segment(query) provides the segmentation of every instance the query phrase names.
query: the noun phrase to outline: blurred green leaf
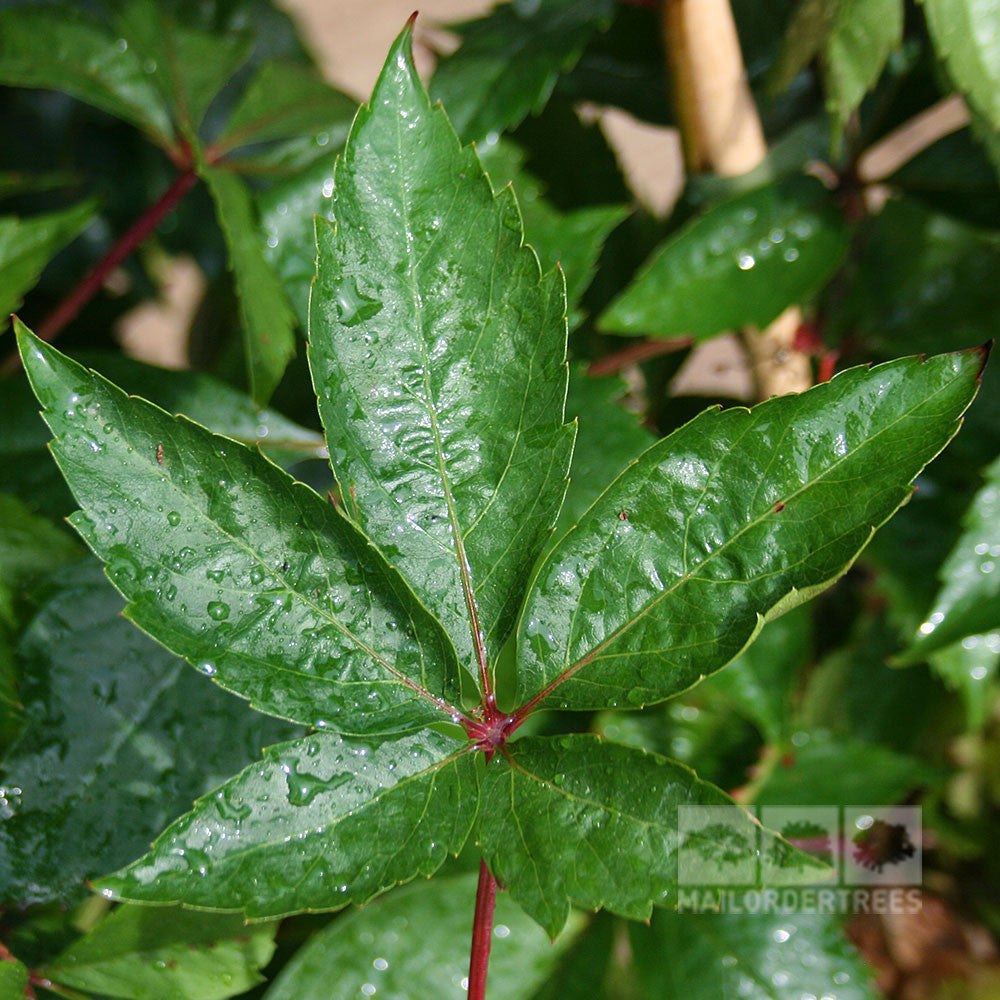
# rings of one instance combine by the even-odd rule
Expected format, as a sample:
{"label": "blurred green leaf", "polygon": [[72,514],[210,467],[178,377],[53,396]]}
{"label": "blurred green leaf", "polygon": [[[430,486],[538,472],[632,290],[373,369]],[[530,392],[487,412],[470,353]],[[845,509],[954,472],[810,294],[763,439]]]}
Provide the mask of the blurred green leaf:
{"label": "blurred green leaf", "polygon": [[802,0],[787,29],[783,49],[772,71],[771,89],[778,91],[786,89],[798,73],[818,55],[821,61],[828,108],[842,128],[880,76],[890,52],[901,44],[903,33],[903,0]]}
{"label": "blurred green leaf", "polygon": [[965,707],[967,729],[972,730],[978,729],[985,724],[997,699],[997,677],[1000,664],[1000,631],[994,631],[983,635],[969,636],[961,642],[928,655],[928,661],[931,667],[950,689],[958,691]]}
{"label": "blurred green leaf", "polygon": [[463,38],[458,50],[440,61],[430,85],[432,99],[441,101],[461,139],[467,143],[517,126],[529,113],[539,111],[549,98],[560,74],[572,68],[592,35],[610,24],[613,7],[611,0],[516,0],[498,5],[484,18],[451,26]]}
{"label": "blurred green leaf", "polygon": [[747,326],[765,327],[790,305],[807,301],[827,283],[839,267],[848,246],[844,219],[830,193],[815,179],[796,176],[741,195],[716,206],[683,227],[656,250],[631,283],[598,319],[599,328],[608,333],[662,337],[689,335],[701,341],[722,332]]}
{"label": "blurred green leaf", "polygon": [[0,1000],[23,1000],[27,995],[26,991],[29,981],[28,969],[19,961],[1,960],[0,965]]}
{"label": "blurred green leaf", "polygon": [[751,1000],[802,1000],[806,997],[835,997],[839,1000],[875,1000],[882,995],[876,988],[870,971],[848,939],[837,917],[823,914],[723,913],[675,913],[657,910],[649,927],[630,925],[629,936],[639,977],[642,1000],[718,1000],[734,996]]}
{"label": "blurred green leaf", "polygon": [[23,635],[19,650],[24,675],[20,693],[28,717],[25,729],[0,766],[4,791],[0,806],[0,902],[20,905],[51,900],[76,900],[85,894],[84,881],[134,858],[171,817],[257,755],[260,746],[293,733],[292,727],[239,708],[239,702],[216,688],[121,617],[122,602],[92,559],[60,569],[40,594],[40,610]]}
{"label": "blurred green leaf", "polygon": [[943,777],[943,772],[914,757],[898,753],[887,748],[858,740],[835,738],[821,731],[810,732],[800,731],[795,737],[790,757],[779,761],[753,800],[756,804],[785,806],[834,805],[850,806],[862,803],[895,804],[903,801],[910,792]]}
{"label": "blurred green leaf", "polygon": [[105,917],[97,926],[60,954],[44,971],[45,976],[62,985],[128,1000],[221,1000],[244,992],[263,980],[260,971],[272,957],[277,922],[247,925],[238,917],[161,907],[153,908],[124,905]]}
{"label": "blurred green leaf", "polygon": [[[60,527],[32,512],[22,500],[8,494],[0,493],[0,582],[13,589],[21,586],[29,579],[48,573],[81,554],[80,545]],[[0,617],[3,617],[3,607],[0,603]]]}
{"label": "blurred green leaf", "polygon": [[64,246],[79,235],[95,217],[95,202],[85,201],[66,209],[42,215],[24,218],[10,216],[0,217],[0,272],[4,276],[0,288],[0,331],[6,329],[10,314],[18,309],[25,294],[33,288],[46,265]]}
{"label": "blurred green leaf", "polygon": [[250,394],[257,405],[264,406],[270,399],[295,351],[294,317],[281,283],[264,256],[264,247],[254,205],[248,188],[240,178],[220,168],[207,168],[201,172],[214,198],[219,223],[225,236],[239,301]]}
{"label": "blurred green leaf", "polygon": [[[366,908],[336,920],[312,936],[285,967],[265,995],[265,1000],[353,1000],[360,995],[386,996],[398,1000],[461,1000],[466,996],[469,953],[477,879],[474,874],[436,878],[429,884],[413,885],[397,891]],[[505,893],[497,895],[488,984],[492,995],[508,1000],[535,1000],[535,991],[578,936],[584,921],[578,914],[554,943]]]}
{"label": "blurred green leaf", "polygon": [[261,63],[228,119],[224,130],[212,144],[216,151],[226,151],[248,145],[295,137],[308,133],[347,130],[357,111],[357,102],[326,83],[314,68],[276,59]]}
{"label": "blurred green leaf", "polygon": [[20,4],[0,11],[0,82],[11,86],[43,88],[62,91],[136,125],[162,146],[169,147],[175,140],[168,108],[140,54],[107,23],[94,16],[80,4],[52,5]]}
{"label": "blurred green leaf", "polygon": [[922,0],[927,22],[937,55],[944,63],[957,88],[987,120],[995,131],[1000,129],[1000,8],[990,0]]}

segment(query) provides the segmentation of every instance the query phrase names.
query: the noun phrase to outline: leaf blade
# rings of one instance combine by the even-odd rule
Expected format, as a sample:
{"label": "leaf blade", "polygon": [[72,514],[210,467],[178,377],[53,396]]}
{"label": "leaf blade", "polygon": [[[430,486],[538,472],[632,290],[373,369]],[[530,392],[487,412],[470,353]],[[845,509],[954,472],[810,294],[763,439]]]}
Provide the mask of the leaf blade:
{"label": "leaf blade", "polygon": [[447,696],[457,693],[458,666],[439,627],[359,530],[332,506],[256,452],[122,392],[22,329],[17,330],[24,364],[56,438],[51,449],[84,509],[70,520],[93,550],[108,564],[111,582],[130,600],[125,613],[134,623],[220,684],[273,715],[340,731],[395,732],[441,720]]}
{"label": "leaf blade", "polygon": [[[564,288],[557,271],[541,277],[536,256],[522,245],[521,219],[509,188],[495,196],[471,148],[461,149],[443,111],[432,107],[412,64],[409,28],[393,46],[369,108],[361,109],[336,170],[333,197],[334,228],[321,222],[317,233],[319,270],[311,298],[309,359],[335,474],[358,522],[378,540],[455,642],[463,663],[482,662],[480,645],[496,651],[513,624],[520,588],[555,518],[564,491],[574,429],[562,423],[566,388]],[[479,629],[471,624],[474,603]]]}
{"label": "leaf blade", "polygon": [[[958,419],[974,397],[984,356],[975,350],[926,360],[904,359],[868,370],[855,368],[801,395],[778,397],[749,410],[707,411],[644,453],[595,503],[577,526],[540,562],[520,620],[518,636],[518,697],[577,709],[646,704],[678,693],[738,655],[768,615],[774,617],[829,585],[845,571],[875,531],[907,498],[910,482],[958,430]],[[853,484],[850,503],[844,503],[844,482]]]}
{"label": "leaf blade", "polygon": [[193,907],[242,912],[250,919],[277,917],[297,912],[339,909],[350,903],[364,903],[394,885],[437,871],[448,853],[458,853],[468,836],[478,806],[476,763],[463,744],[431,730],[379,742],[320,733],[266,749],[263,759],[235,776],[167,828],[144,858],[97,883],[97,888],[129,901],[180,902]]}

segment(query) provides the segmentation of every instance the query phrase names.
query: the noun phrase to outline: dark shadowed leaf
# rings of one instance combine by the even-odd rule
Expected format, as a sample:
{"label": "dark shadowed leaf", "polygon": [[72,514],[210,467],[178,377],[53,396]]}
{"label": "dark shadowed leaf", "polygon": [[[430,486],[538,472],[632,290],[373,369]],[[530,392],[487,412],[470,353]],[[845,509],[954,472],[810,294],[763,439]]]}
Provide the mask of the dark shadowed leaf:
{"label": "dark shadowed leaf", "polygon": [[125,614],[137,625],[220,684],[275,715],[344,732],[389,732],[416,728],[442,717],[441,698],[450,697],[457,687],[458,667],[442,631],[359,530],[328,501],[292,479],[257,452],[125,393],[19,328],[23,360],[54,434],[53,453],[83,509],[71,521],[107,565],[110,578],[129,600]]}
{"label": "dark shadowed leaf", "polygon": [[259,923],[248,926],[237,916],[125,905],[115,910],[44,969],[44,976],[62,985],[128,1000],[221,1000],[244,992],[263,980],[260,972],[273,955],[276,923]]}
{"label": "dark shadowed leaf", "polygon": [[838,269],[848,245],[844,220],[830,193],[815,178],[793,177],[741,195],[714,207],[684,227],[653,253],[631,284],[611,304],[598,320],[601,329],[609,333],[665,337],[687,335],[704,340],[721,332],[750,325],[764,327],[790,305],[806,301],[819,291]]}
{"label": "dark shadowed leaf", "polygon": [[431,97],[442,102],[463,141],[480,140],[492,132],[498,133],[517,126],[528,114],[543,108],[561,73],[573,67],[591,36],[609,25],[614,5],[608,0],[541,0],[535,3],[516,2],[499,5],[484,18],[454,26],[463,39],[458,49],[440,62],[431,83]]}
{"label": "dark shadowed leaf", "polygon": [[547,697],[547,704],[578,709],[644,705],[676,694],[736,657],[764,621],[805,601],[844,573],[876,530],[907,498],[912,480],[958,430],[958,419],[975,395],[984,354],[974,350],[929,359],[909,358],[868,369],[854,368],[802,394],[775,398],[752,409],[708,410],[645,452],[602,495],[579,522],[540,563],[518,626],[518,698]]}
{"label": "dark shadowed leaf", "polygon": [[486,649],[497,651],[513,625],[521,590],[556,516],[564,492],[574,429],[562,421],[567,377],[564,282],[557,270],[542,277],[536,255],[523,245],[519,210],[509,187],[495,196],[471,146],[462,150],[442,110],[432,107],[412,65],[409,30],[394,45],[369,107],[361,110],[337,167],[331,207],[336,224],[318,224],[319,270],[311,300],[309,357],[333,467],[348,509],[443,623],[465,663],[475,670],[469,603],[474,599]]}
{"label": "dark shadowed leaf", "polygon": [[[467,995],[469,952],[477,880],[475,874],[441,878],[401,890],[367,908],[336,921],[312,937],[283,970],[266,994],[266,1000],[354,1000],[359,996],[387,996],[399,1000],[460,1000]],[[497,897],[488,984],[492,994],[507,1000],[534,1000],[535,990],[578,936],[583,920],[577,915],[555,943],[503,893]]]}
{"label": "dark shadowed leaf", "polygon": [[0,807],[0,901],[10,904],[77,899],[85,894],[83,881],[124,863],[143,850],[159,829],[190,802],[257,755],[262,744],[292,735],[292,727],[243,710],[233,698],[217,690],[121,617],[122,601],[104,577],[96,561],[88,560],[60,570],[44,588],[38,613],[25,632],[19,650],[24,677],[20,692],[27,714],[27,727],[2,764]]}
{"label": "dark shadowed leaf", "polygon": [[456,855],[465,843],[475,817],[478,797],[476,763],[467,743],[428,730],[381,742],[320,733],[266,749],[264,757],[205,797],[157,838],[149,854],[115,875],[100,879],[97,888],[124,899],[151,902],[174,902],[220,910],[240,910],[249,918],[280,916],[294,912],[338,909],[350,903],[363,903],[396,884],[435,873],[449,853]]}

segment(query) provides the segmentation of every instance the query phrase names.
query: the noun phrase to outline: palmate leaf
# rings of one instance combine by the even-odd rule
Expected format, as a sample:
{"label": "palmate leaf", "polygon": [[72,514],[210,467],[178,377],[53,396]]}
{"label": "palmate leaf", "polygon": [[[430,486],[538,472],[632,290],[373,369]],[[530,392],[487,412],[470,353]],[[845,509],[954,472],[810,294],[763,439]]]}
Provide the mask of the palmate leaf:
{"label": "palmate leaf", "polygon": [[907,499],[913,478],[950,440],[976,391],[985,352],[972,350],[928,359],[910,358],[872,368],[854,368],[800,395],[775,398],[752,409],[708,410],[645,452],[603,494],[539,565],[520,619],[518,637],[518,703],[532,698],[575,709],[644,705],[674,695],[730,661],[749,642],[765,619],[803,602],[843,574],[882,523]]}
{"label": "palmate leaf", "polygon": [[321,733],[269,748],[263,758],[196,803],[194,809],[167,828],[147,855],[117,874],[97,881],[96,888],[121,899],[155,902],[167,901],[220,910],[240,910],[249,918],[275,917],[307,910],[327,910],[365,902],[394,885],[436,871],[449,853],[457,854],[466,841],[476,814],[478,796],[475,760],[468,743],[429,730],[381,742]]}
{"label": "palmate leaf", "polygon": [[126,394],[18,327],[24,365],[55,437],[51,450],[83,510],[70,520],[107,566],[110,578],[129,601],[125,616],[225,688],[251,700],[260,710],[306,724],[362,734],[411,730],[441,717],[441,706],[457,694],[458,671],[453,651],[436,623],[360,531],[332,505],[247,447]]}
{"label": "palmate leaf", "polygon": [[[677,904],[678,848],[695,849],[679,835],[679,806],[726,806],[726,827],[744,842],[737,850],[740,861],[752,864],[774,835],[764,831],[721,790],[698,779],[692,770],[664,757],[601,740],[589,734],[555,737],[525,737],[512,743],[487,766],[476,839],[492,872],[512,897],[554,937],[564,927],[570,902],[588,909],[605,908],[633,919],[648,919],[653,905],[673,906]],[[824,869],[800,855],[794,860],[808,865],[813,877],[822,877]],[[752,874],[746,881],[753,885],[758,876]],[[759,831],[766,843],[756,844]]]}
{"label": "palmate leaf", "polygon": [[[464,662],[475,672],[475,645],[496,652],[512,627],[524,582],[556,516],[564,491],[575,429],[562,423],[567,381],[564,280],[557,270],[541,275],[535,254],[522,244],[521,216],[509,187],[495,195],[472,148],[461,148],[444,112],[432,106],[411,62],[409,27],[394,44],[369,106],[360,110],[334,176],[333,225],[318,221],[318,273],[311,298],[309,359],[334,469],[349,510],[444,625]],[[473,600],[478,607],[478,630],[469,626]]]}

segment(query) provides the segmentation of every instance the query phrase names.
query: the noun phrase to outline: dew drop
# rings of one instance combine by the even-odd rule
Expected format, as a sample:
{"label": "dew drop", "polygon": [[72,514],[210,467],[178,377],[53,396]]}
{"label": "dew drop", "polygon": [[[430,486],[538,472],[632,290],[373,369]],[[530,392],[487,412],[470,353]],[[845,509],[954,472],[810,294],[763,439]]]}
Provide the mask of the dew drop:
{"label": "dew drop", "polygon": [[230,613],[230,607],[226,604],[222,602],[209,602],[207,609],[208,614],[213,620],[220,621],[226,619]]}
{"label": "dew drop", "polygon": [[181,518],[180,514],[176,511],[170,511],[167,515],[168,523],[172,526],[177,526],[181,523]]}

